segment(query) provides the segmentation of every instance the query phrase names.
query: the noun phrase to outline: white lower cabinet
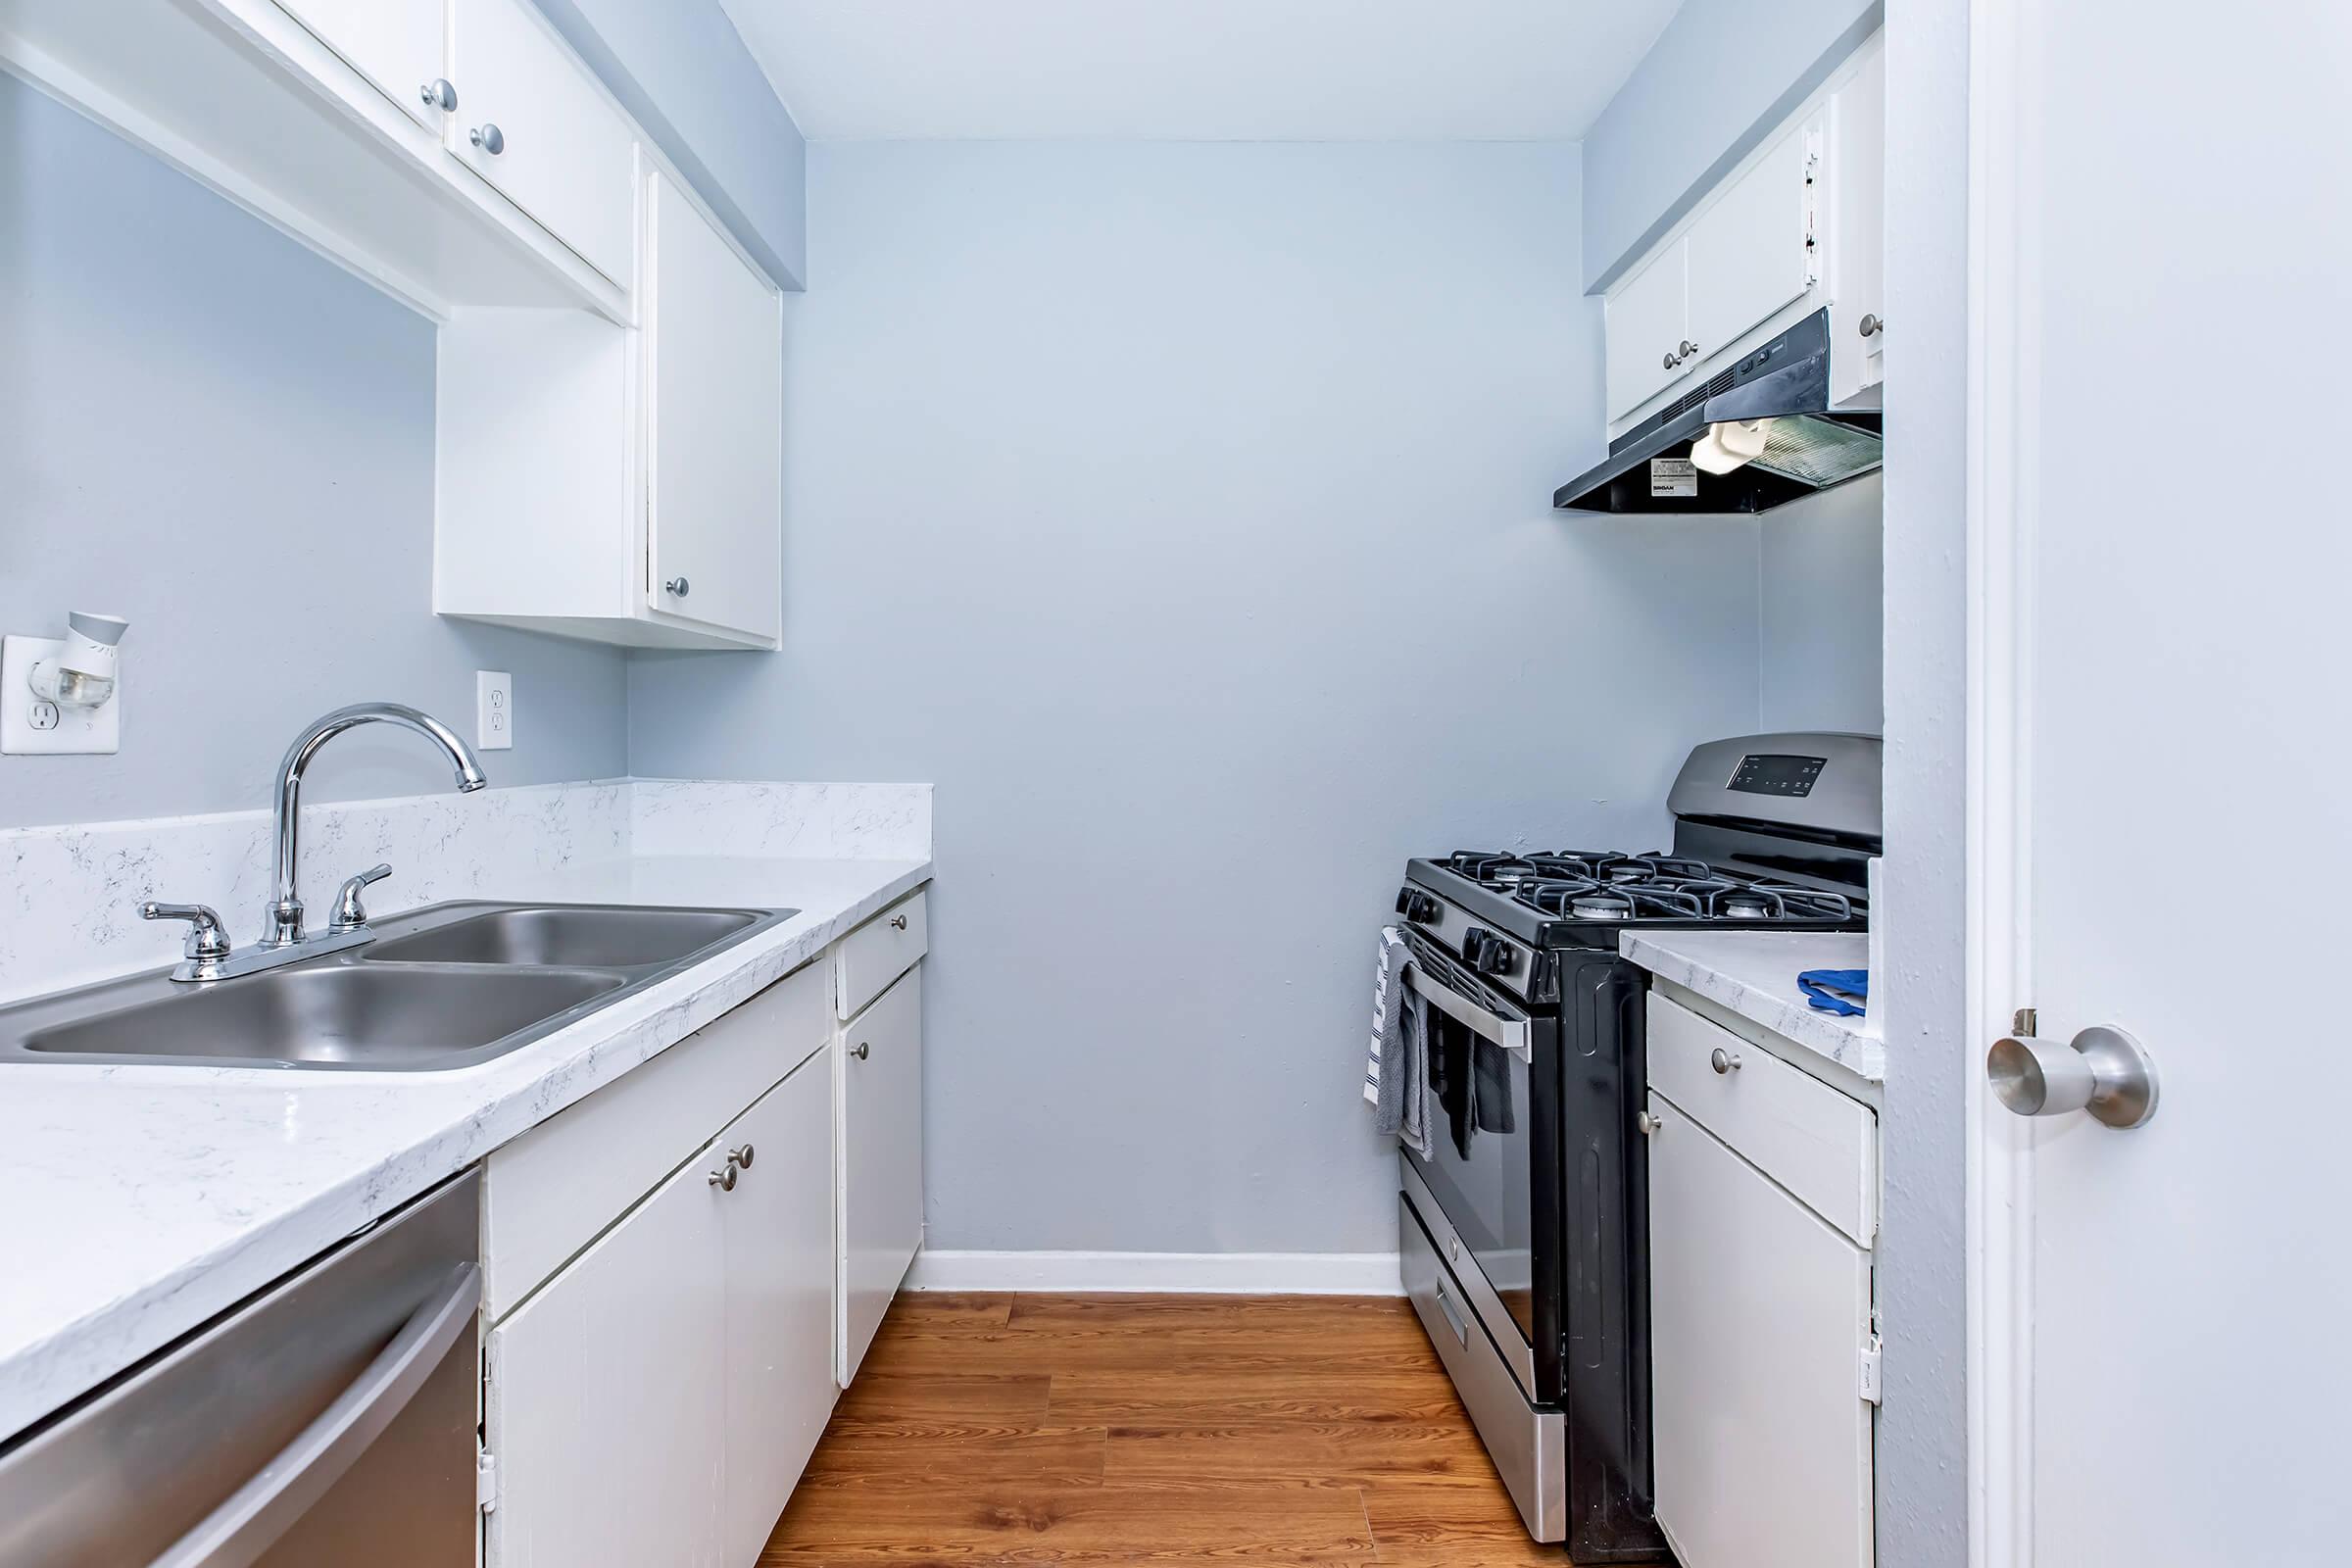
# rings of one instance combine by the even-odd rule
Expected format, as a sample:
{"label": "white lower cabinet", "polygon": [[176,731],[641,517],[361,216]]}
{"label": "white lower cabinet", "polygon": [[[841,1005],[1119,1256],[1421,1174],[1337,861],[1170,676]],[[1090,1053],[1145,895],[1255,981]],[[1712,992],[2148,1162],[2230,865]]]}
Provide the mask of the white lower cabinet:
{"label": "white lower cabinet", "polygon": [[829,1076],[820,1057],[793,1073],[733,1126],[714,1154],[749,1149],[754,1154],[721,1203],[727,1292],[725,1300],[721,1560],[731,1568],[754,1564],[823,1431],[837,1396],[831,1375],[833,1328],[832,1108]]}
{"label": "white lower cabinet", "polygon": [[[811,965],[671,1050],[687,1054],[664,1074],[661,1057],[516,1144],[508,1185],[552,1226],[562,1221],[542,1195],[556,1159],[576,1164],[579,1188],[593,1192],[601,1166],[627,1152],[609,1135],[584,1146],[568,1134],[603,1129],[616,1103],[639,1125],[672,1114],[683,1082],[735,1083],[746,1044],[799,1064],[688,1156],[652,1191],[493,1326],[486,1345],[485,1444],[496,1464],[496,1500],[485,1521],[485,1559],[495,1568],[751,1568],[821,1434],[834,1402],[834,1109],[828,1051],[802,1046],[800,992],[821,1003],[824,968]],[[516,1212],[516,1199],[501,1197],[502,1156],[492,1155],[487,1183],[490,1213]],[[490,1228],[491,1273],[518,1274],[495,1255],[513,1217]],[[533,1250],[517,1236],[508,1247],[525,1257]]]}
{"label": "white lower cabinet", "polygon": [[[1684,1568],[1865,1568],[1874,1561],[1872,1400],[1877,1387],[1871,1251],[1797,1197],[1779,1175],[1802,1176],[1786,1154],[1839,1145],[1860,1104],[1808,1078],[1818,1102],[1793,1101],[1754,1068],[1788,1069],[1740,1038],[1654,996],[1650,1000],[1653,1051],[1648,1138],[1654,1482],[1657,1517]],[[1729,1071],[1704,1070],[1722,1098],[1696,1111],[1660,1092],[1656,1060],[1710,1037],[1719,1041]],[[1769,1163],[1759,1166],[1729,1139],[1748,1139]]]}
{"label": "white lower cabinet", "polygon": [[917,963],[840,1030],[839,1326],[837,1370],[841,1387],[848,1388],[923,1240],[921,963]]}
{"label": "white lower cabinet", "polygon": [[652,1563],[719,1568],[727,1390],[725,1249],[721,1193],[707,1183],[716,1145],[699,1152],[657,1192],[489,1335],[486,1439],[497,1463],[497,1504],[487,1518],[487,1561],[498,1568],[635,1568]]}

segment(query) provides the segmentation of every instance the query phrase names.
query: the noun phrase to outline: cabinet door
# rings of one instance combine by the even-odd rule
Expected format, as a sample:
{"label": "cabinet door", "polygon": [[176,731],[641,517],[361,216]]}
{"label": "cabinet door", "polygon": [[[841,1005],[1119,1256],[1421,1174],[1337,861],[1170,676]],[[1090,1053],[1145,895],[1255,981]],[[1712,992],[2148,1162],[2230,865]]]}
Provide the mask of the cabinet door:
{"label": "cabinet door", "polygon": [[458,157],[610,279],[627,289],[633,270],[636,168],[634,132],[545,24],[521,0],[455,0],[451,35],[452,78],[459,92],[459,110],[450,117],[451,145]]}
{"label": "cabinet door", "polygon": [[1679,240],[1606,299],[1605,346],[1607,419],[1619,419],[1673,381],[1682,371],[1672,363],[1686,334],[1686,245]]}
{"label": "cabinet door", "polygon": [[[1833,350],[1831,398],[1834,405],[1878,406],[1875,390],[1884,380],[1885,74],[1883,49],[1876,49],[1833,99],[1833,157],[1828,174],[1833,188],[1836,240],[1830,260],[1835,271],[1837,308],[1833,315],[1833,331],[1840,335]],[[1863,332],[1866,320],[1875,329]]]}
{"label": "cabinet door", "polygon": [[490,1568],[642,1568],[646,1563],[717,1568],[726,1399],[723,1205],[732,1197],[707,1181],[725,1156],[714,1146],[706,1148],[490,1335],[489,1446],[498,1461],[500,1493],[487,1529]]}
{"label": "cabinet door", "polygon": [[1812,261],[1806,243],[1810,224],[1809,153],[1812,121],[1784,137],[1694,220],[1687,236],[1690,335],[1698,348],[1692,364],[1729,347],[1738,338],[1810,288]]}
{"label": "cabinet door", "polygon": [[673,184],[657,172],[649,177],[649,270],[645,322],[649,368],[649,603],[657,609],[743,631],[777,636],[781,616],[782,356],[779,298],[743,263]]}
{"label": "cabinet door", "polygon": [[840,1382],[847,1388],[921,1244],[923,1223],[921,965],[917,965],[843,1029],[840,1061],[842,1132],[840,1198]]}
{"label": "cabinet door", "polygon": [[721,1134],[722,1152],[748,1148],[753,1156],[720,1205],[726,1254],[725,1349],[725,1482],[720,1539],[728,1568],[746,1568],[757,1559],[829,1418],[837,1391],[832,1374],[834,1256],[832,1096],[825,1056],[807,1061]]}
{"label": "cabinet door", "polygon": [[442,111],[425,105],[420,90],[444,75],[445,24],[443,0],[277,0],[280,6],[413,118],[438,132],[442,127]]}
{"label": "cabinet door", "polygon": [[1657,1515],[1684,1568],[1866,1568],[1874,1552],[1870,1407],[1859,1396],[1860,1358],[1870,1331],[1870,1256],[1765,1177],[1670,1101],[1652,1093],[1647,1107],[1663,1124],[1646,1140],[1649,1159],[1654,1483]]}

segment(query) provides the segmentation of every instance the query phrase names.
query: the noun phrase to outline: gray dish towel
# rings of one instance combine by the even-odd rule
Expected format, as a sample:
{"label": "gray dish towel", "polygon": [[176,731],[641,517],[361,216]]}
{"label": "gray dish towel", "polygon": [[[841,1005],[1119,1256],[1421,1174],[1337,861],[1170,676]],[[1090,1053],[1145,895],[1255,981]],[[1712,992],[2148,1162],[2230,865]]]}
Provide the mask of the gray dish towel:
{"label": "gray dish towel", "polygon": [[1427,1035],[1420,997],[1404,982],[1412,952],[1396,927],[1382,928],[1377,954],[1373,1020],[1363,1098],[1373,1105],[1376,1131],[1396,1135],[1405,1149],[1426,1159],[1432,1154],[1427,1104],[1427,1075],[1424,1057]]}

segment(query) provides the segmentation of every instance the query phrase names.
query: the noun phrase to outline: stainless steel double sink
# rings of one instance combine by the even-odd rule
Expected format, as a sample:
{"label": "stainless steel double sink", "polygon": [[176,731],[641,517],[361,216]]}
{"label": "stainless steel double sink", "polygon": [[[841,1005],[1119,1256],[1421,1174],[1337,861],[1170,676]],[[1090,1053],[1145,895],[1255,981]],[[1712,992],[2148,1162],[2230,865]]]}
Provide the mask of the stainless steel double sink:
{"label": "stainless steel double sink", "polygon": [[503,1055],[791,917],[797,909],[453,902],[427,906],[379,922],[373,942],[308,961],[230,979],[181,984],[159,970],[0,1007],[0,1061],[100,1064],[172,1064],[380,1071],[430,1071],[468,1066]]}

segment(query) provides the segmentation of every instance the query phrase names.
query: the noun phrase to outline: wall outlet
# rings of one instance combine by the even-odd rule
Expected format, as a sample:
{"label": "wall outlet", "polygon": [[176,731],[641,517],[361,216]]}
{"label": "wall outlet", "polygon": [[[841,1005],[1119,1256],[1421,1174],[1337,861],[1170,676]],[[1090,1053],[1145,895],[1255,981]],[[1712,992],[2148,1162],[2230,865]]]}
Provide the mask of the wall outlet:
{"label": "wall outlet", "polygon": [[119,753],[123,683],[119,679],[111,699],[95,709],[57,705],[35,698],[27,683],[32,666],[40,659],[57,657],[65,648],[63,639],[11,635],[0,641],[0,755],[110,755]]}
{"label": "wall outlet", "polygon": [[477,670],[477,747],[483,751],[511,749],[514,743],[513,681],[509,672]]}

